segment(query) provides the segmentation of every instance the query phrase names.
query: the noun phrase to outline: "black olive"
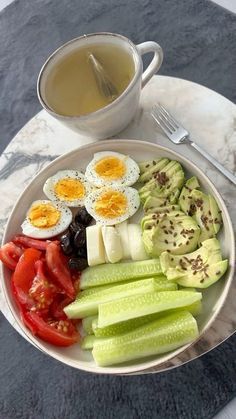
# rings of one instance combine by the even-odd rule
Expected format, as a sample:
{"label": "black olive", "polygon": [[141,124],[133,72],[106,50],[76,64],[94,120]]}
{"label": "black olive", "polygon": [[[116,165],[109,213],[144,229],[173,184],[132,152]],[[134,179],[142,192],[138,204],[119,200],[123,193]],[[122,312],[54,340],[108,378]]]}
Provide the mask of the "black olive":
{"label": "black olive", "polygon": [[84,247],[85,247],[86,243],[86,229],[83,225],[83,228],[80,228],[75,234],[73,243],[75,247],[79,248]]}
{"label": "black olive", "polygon": [[93,218],[87,211],[85,207],[80,207],[76,215],[75,216],[75,222],[77,223],[81,223],[86,226],[90,224],[93,219]]}
{"label": "black olive", "polygon": [[87,251],[86,247],[82,247],[78,248],[76,252],[76,256],[80,258],[87,258]]}
{"label": "black olive", "polygon": [[74,220],[69,226],[69,231],[70,231],[72,236],[74,236],[77,232],[82,230],[85,229],[84,225],[76,222]]}
{"label": "black olive", "polygon": [[73,254],[74,250],[71,241],[71,236],[70,232],[68,232],[61,236],[60,241],[60,245],[62,250],[65,255],[69,255]]}
{"label": "black olive", "polygon": [[81,271],[85,269],[88,265],[87,259],[83,258],[70,258],[68,262],[69,269],[74,270]]}

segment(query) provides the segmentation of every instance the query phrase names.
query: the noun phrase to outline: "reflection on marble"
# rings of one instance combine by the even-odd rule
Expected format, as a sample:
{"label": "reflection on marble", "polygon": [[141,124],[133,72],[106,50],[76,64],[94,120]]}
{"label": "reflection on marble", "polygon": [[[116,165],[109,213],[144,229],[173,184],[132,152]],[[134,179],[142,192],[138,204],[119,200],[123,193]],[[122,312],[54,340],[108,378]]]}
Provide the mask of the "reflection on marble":
{"label": "reflection on marble", "polygon": [[[159,100],[189,131],[193,139],[200,144],[230,170],[236,172],[236,106],[226,99],[214,92],[196,84],[183,80],[161,76],[154,76],[142,92],[140,108],[131,124],[115,138],[125,138],[149,141],[168,147],[184,155],[197,164],[209,177],[217,187],[225,201],[236,231],[236,216],[235,211],[236,189],[229,181],[194,150],[186,145],[177,146],[168,141],[150,116],[151,107]],[[0,233],[1,237],[12,208],[24,188],[43,167],[58,156],[75,148],[94,141],[69,130],[43,111],[41,111],[17,134],[0,158],[0,184],[1,196],[5,198],[1,201]],[[147,371],[155,372],[181,365],[215,347],[236,331],[236,302],[234,295],[236,284],[234,283],[224,306],[210,330],[197,343],[181,354],[162,365]],[[1,301],[1,310],[13,326],[20,332],[2,296]]]}

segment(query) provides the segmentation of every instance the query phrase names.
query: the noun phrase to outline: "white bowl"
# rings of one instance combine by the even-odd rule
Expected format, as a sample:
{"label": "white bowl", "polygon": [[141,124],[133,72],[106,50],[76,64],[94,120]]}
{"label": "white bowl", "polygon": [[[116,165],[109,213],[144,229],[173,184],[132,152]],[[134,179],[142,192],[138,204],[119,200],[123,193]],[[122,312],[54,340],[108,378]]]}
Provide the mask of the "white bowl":
{"label": "white bowl", "polygon": [[[224,277],[215,284],[203,292],[203,310],[198,320],[200,336],[211,326],[226,300],[233,277],[235,258],[235,248],[233,228],[228,212],[223,200],[212,183],[199,168],[190,161],[172,150],[147,142],[128,140],[112,139],[91,144],[81,147],[63,155],[52,162],[35,177],[19,198],[9,218],[3,239],[3,243],[7,242],[17,233],[21,232],[20,226],[30,205],[33,201],[44,197],[42,188],[45,180],[59,170],[66,169],[79,169],[83,171],[95,152],[110,150],[129,155],[137,161],[141,161],[161,157],[165,157],[179,161],[183,166],[187,175],[195,175],[199,179],[202,189],[214,196],[222,212],[223,226],[219,235],[223,256],[229,259],[229,267]],[[138,360],[122,365],[103,368],[96,365],[90,352],[81,350],[78,343],[68,348],[60,348],[49,344],[32,335],[20,320],[18,308],[12,296],[10,285],[10,273],[7,268],[2,267],[4,281],[2,287],[8,305],[16,321],[32,343],[39,349],[56,359],[66,364],[79,369],[96,373],[124,374],[141,371],[159,365],[177,355],[189,347],[192,343],[164,355],[154,356],[144,359]]]}

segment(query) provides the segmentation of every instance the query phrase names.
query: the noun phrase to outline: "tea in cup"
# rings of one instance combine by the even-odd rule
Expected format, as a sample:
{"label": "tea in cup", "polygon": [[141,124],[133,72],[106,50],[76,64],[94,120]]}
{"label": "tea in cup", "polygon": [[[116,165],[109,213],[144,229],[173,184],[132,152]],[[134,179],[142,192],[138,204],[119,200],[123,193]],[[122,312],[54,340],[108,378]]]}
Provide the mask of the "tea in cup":
{"label": "tea in cup", "polygon": [[[46,111],[72,129],[97,139],[107,138],[114,135],[126,127],[132,119],[138,107],[141,89],[159,69],[163,59],[162,48],[156,42],[145,42],[136,46],[128,39],[122,35],[107,33],[95,33],[76,38],[62,46],[50,56],[40,71],[37,87],[39,100]],[[142,55],[153,51],[154,56],[147,69],[143,72]],[[112,94],[107,93],[107,89],[112,86]],[[98,76],[103,79],[98,81]]]}

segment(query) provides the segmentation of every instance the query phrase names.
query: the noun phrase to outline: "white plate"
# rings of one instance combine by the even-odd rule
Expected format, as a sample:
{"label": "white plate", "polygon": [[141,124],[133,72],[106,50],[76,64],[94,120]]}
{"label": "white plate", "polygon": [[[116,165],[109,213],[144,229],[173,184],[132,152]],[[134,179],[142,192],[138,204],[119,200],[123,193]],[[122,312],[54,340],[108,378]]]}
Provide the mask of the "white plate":
{"label": "white plate", "polygon": [[[87,145],[72,151],[62,156],[55,160],[39,173],[21,195],[14,208],[8,221],[3,240],[3,242],[9,241],[15,233],[21,232],[20,225],[31,202],[44,197],[42,190],[45,180],[59,170],[70,168],[84,170],[86,166],[96,152],[110,150],[120,152],[129,155],[137,161],[146,160],[161,157],[165,157],[178,160],[183,166],[187,175],[196,175],[198,178],[203,189],[214,196],[222,212],[224,225],[219,236],[222,248],[223,256],[229,259],[229,268],[223,279],[204,291],[203,306],[203,312],[198,321],[200,331],[200,335],[206,332],[216,317],[225,301],[233,278],[234,262],[235,258],[234,249],[234,236],[231,221],[226,207],[221,197],[214,186],[201,170],[197,168],[194,164],[179,154],[169,149],[146,142],[131,140],[112,139]],[[4,294],[10,309],[16,321],[33,344],[39,349],[58,360],[66,364],[79,369],[98,373],[123,374],[140,371],[152,367],[157,366],[177,355],[192,344],[189,344],[177,350],[161,356],[156,356],[126,364],[118,366],[103,368],[97,366],[93,360],[91,354],[80,349],[79,345],[74,345],[68,348],[58,348],[46,343],[30,334],[29,330],[21,323],[17,307],[11,293],[10,284],[10,272],[5,268],[3,268],[4,283],[3,288]]]}

